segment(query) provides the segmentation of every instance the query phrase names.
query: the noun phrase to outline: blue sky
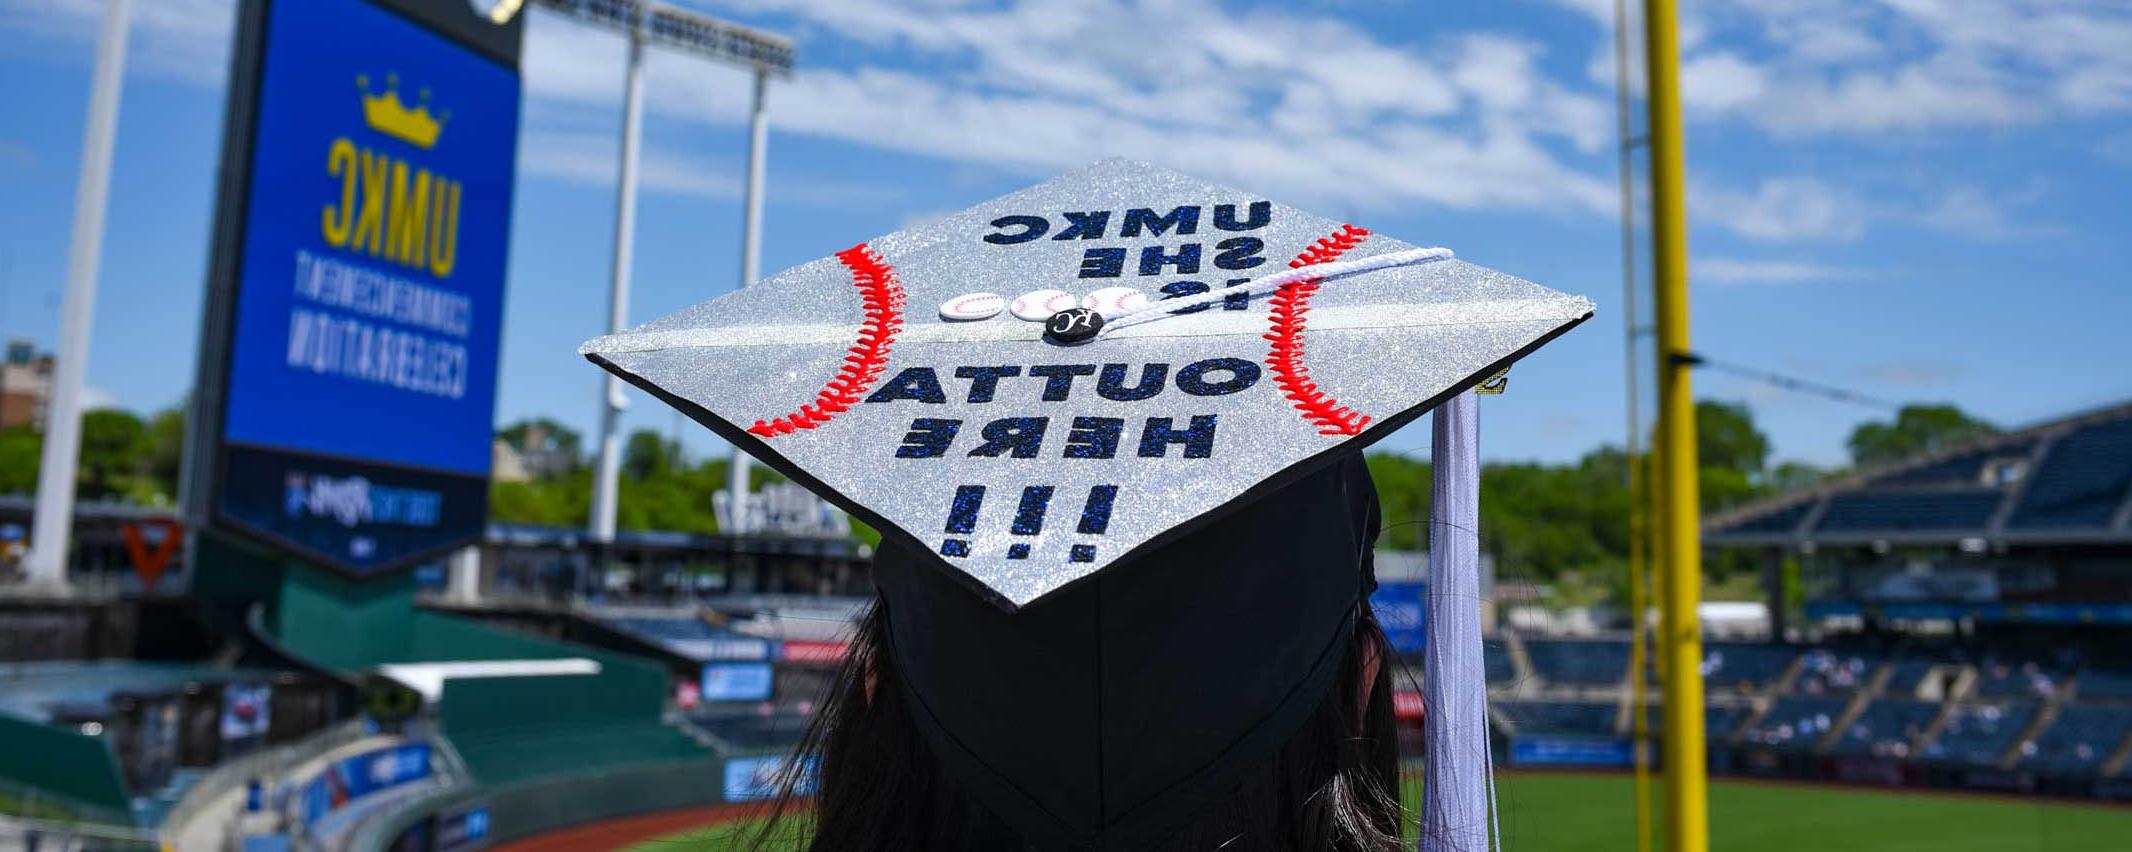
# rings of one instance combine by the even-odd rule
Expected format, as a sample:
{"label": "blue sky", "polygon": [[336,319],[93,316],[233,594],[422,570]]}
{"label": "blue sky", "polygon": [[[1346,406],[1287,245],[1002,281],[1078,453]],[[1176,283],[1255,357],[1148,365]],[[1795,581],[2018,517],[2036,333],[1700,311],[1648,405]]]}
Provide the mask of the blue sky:
{"label": "blue sky", "polygon": [[[1141,158],[1279,198],[1597,300],[1599,317],[1518,367],[1509,394],[1489,401],[1484,447],[1493,458],[1568,459],[1623,435],[1623,332],[1608,0],[1395,3],[959,2],[952,0],[698,0],[689,6],[796,37],[802,73],[774,85],[763,268],[771,272],[1109,155]],[[1683,19],[1693,253],[1695,346],[1709,355],[1898,400],[1949,401],[2010,426],[2132,398],[2125,327],[2132,299],[2132,5],[2098,0],[1702,0]],[[142,411],[174,404],[191,381],[233,0],[137,1],[88,380],[97,399]],[[574,347],[603,330],[623,54],[620,40],[535,12],[530,28],[498,422],[544,413],[589,428],[600,380]],[[53,340],[98,0],[0,0],[0,334]],[[633,322],[643,322],[735,286],[747,79],[741,72],[663,54],[651,61]],[[1838,463],[1849,428],[1876,412],[1704,372],[1698,395],[1749,402],[1783,458]],[[626,419],[629,427],[674,428],[666,408],[638,395]],[[681,431],[693,452],[724,452],[722,442],[692,426]],[[1425,448],[1425,425],[1391,439],[1396,448]]]}

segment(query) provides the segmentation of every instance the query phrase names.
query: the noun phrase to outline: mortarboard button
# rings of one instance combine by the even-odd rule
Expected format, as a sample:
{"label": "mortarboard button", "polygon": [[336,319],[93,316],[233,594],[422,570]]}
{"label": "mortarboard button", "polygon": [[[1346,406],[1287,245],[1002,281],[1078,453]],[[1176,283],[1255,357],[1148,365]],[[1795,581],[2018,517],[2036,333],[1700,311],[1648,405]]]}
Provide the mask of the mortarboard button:
{"label": "mortarboard button", "polygon": [[1095,311],[1107,317],[1118,315],[1146,304],[1148,300],[1144,293],[1134,288],[1118,286],[1099,289],[1085,296],[1081,302],[1081,307]]}
{"label": "mortarboard button", "polygon": [[945,301],[939,306],[939,313],[943,319],[958,321],[971,321],[987,319],[1000,313],[1006,306],[1005,298],[993,293],[980,292],[964,294]]}
{"label": "mortarboard button", "polygon": [[1084,343],[1096,337],[1103,327],[1105,320],[1100,312],[1087,308],[1074,308],[1055,313],[1045,323],[1044,339],[1052,344],[1066,346]]}
{"label": "mortarboard button", "polygon": [[1017,318],[1033,322],[1042,322],[1059,312],[1076,306],[1076,301],[1072,295],[1062,290],[1050,289],[1042,289],[1023,294],[1015,299],[1008,310]]}

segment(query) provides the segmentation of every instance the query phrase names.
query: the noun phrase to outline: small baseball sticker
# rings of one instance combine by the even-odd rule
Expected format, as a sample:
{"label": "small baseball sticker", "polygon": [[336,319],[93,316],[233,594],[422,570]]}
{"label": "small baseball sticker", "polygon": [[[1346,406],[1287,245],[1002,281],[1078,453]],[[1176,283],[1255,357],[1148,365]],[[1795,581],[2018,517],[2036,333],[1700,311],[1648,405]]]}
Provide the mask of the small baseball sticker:
{"label": "small baseball sticker", "polygon": [[1026,321],[1037,322],[1044,322],[1058,312],[1070,309],[1076,306],[1076,299],[1065,291],[1053,289],[1044,289],[1022,294],[1013,301],[1009,309],[1013,316]]}
{"label": "small baseball sticker", "polygon": [[1006,306],[1006,300],[998,294],[982,292],[961,295],[950,299],[942,303],[939,308],[939,315],[944,319],[954,321],[971,321],[987,319],[1000,313]]}
{"label": "small baseball sticker", "polygon": [[1081,307],[1094,311],[1108,317],[1115,316],[1133,308],[1147,303],[1147,296],[1142,292],[1132,287],[1108,287],[1094,291],[1082,299]]}

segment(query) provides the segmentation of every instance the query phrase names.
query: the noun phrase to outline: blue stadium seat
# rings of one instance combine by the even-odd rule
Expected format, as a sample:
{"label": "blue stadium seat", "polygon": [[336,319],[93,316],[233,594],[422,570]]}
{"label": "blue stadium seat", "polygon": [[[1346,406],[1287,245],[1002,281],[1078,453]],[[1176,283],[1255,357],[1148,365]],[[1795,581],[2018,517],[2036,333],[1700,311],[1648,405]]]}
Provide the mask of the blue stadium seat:
{"label": "blue stadium seat", "polygon": [[1622,683],[1627,673],[1630,652],[1626,642],[1609,640],[1525,640],[1525,646],[1537,676],[1550,684],[1584,686],[1610,686]]}
{"label": "blue stadium seat", "polygon": [[2105,527],[2132,484],[2132,417],[2095,423],[2061,437],[2051,448],[2032,477],[2020,504],[2009,519],[2009,529],[2034,528]]}
{"label": "blue stadium seat", "polygon": [[1729,643],[1711,642],[1704,646],[1704,672],[1706,684],[1712,687],[1742,687],[1757,689],[1774,681],[1782,675],[1799,653],[1798,649],[1790,646],[1758,643]]}
{"label": "blue stadium seat", "polygon": [[2061,708],[2058,714],[2034,741],[2023,745],[2022,766],[2050,772],[2086,774],[2095,772],[2132,731],[2132,707],[2123,707],[2071,704]]}
{"label": "blue stadium seat", "polygon": [[1787,697],[1781,699],[1759,720],[1746,731],[1746,741],[1751,743],[1798,750],[1811,749],[1826,735],[1847,707],[1849,700],[1837,698]]}
{"label": "blue stadium seat", "polygon": [[1491,686],[1509,685],[1517,680],[1514,662],[1506,645],[1501,640],[1488,640],[1483,643],[1483,658],[1486,683]]}
{"label": "blue stadium seat", "polygon": [[1515,726],[1519,734],[1564,734],[1614,736],[1616,708],[1613,704],[1590,702],[1497,701],[1499,712]]}
{"label": "blue stadium seat", "polygon": [[2105,669],[2088,669],[2080,673],[2078,683],[2078,697],[2084,701],[2132,701],[2132,671]]}
{"label": "blue stadium seat", "polygon": [[1945,727],[1933,743],[1924,748],[1920,755],[1929,759],[1969,764],[1994,765],[2033,719],[2036,707],[2028,702],[2000,702],[1966,703],[1954,708]]}
{"label": "blue stadium seat", "polygon": [[1869,531],[1956,530],[1984,528],[2003,499],[1999,490],[1979,488],[1974,490],[1953,491],[1883,492],[1868,491],[1838,495],[1830,499],[1828,508],[1816,527],[1819,532]]}
{"label": "blue stadium seat", "polygon": [[1806,697],[1837,697],[1850,695],[1865,686],[1882,661],[1880,655],[1868,652],[1850,651],[1816,648],[1806,651],[1802,658],[1800,674],[1789,690],[1791,694]]}
{"label": "blue stadium seat", "polygon": [[1938,715],[1941,703],[1901,699],[1882,699],[1869,704],[1853,722],[1847,726],[1833,749],[1836,753],[1897,758],[1910,757],[1915,741]]}
{"label": "blue stadium seat", "polygon": [[1915,696],[1924,679],[1934,666],[1938,664],[1936,660],[1928,659],[1907,658],[1892,662],[1889,677],[1883,687],[1883,694],[1893,698],[1910,698]]}

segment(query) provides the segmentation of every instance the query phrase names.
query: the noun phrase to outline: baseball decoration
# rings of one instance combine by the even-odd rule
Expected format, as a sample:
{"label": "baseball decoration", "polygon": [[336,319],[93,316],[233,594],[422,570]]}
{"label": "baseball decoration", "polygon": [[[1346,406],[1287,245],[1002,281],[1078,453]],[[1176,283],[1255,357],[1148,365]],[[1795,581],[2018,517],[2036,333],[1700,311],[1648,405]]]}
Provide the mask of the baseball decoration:
{"label": "baseball decoration", "polygon": [[941,303],[938,312],[942,319],[954,321],[973,321],[987,319],[995,316],[1005,309],[1007,303],[1003,297],[997,294],[980,292],[960,295]]}
{"label": "baseball decoration", "polygon": [[[1379,440],[1589,317],[1591,302],[1333,219],[1144,163],[1110,159],[943,218],[789,269],[748,288],[581,347],[587,358],[667,402],[879,530],[937,556],[941,567],[1011,612],[1335,459]],[[1015,292],[1012,323],[982,321],[1010,307],[995,291]],[[940,305],[937,317],[906,306]]]}
{"label": "baseball decoration", "polygon": [[1015,299],[1009,307],[1009,313],[1020,319],[1033,322],[1043,322],[1060,312],[1077,306],[1078,301],[1073,295],[1062,290],[1046,289],[1025,293]]}

